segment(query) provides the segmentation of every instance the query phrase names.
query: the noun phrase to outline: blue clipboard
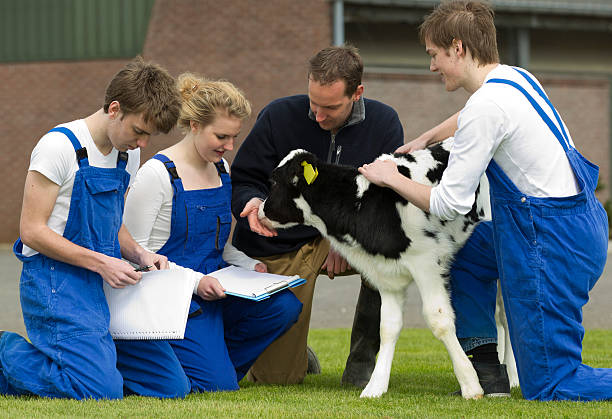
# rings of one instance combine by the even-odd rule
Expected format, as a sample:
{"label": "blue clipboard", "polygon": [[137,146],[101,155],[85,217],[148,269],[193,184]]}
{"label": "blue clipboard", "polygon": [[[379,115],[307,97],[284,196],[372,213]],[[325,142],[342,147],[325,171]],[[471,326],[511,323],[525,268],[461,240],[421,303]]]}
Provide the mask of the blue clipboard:
{"label": "blue clipboard", "polygon": [[234,266],[230,266],[207,274],[208,276],[215,277],[225,289],[225,294],[257,301],[261,301],[282,290],[299,286],[305,283],[306,280],[297,276],[289,276],[266,273],[262,273]]}

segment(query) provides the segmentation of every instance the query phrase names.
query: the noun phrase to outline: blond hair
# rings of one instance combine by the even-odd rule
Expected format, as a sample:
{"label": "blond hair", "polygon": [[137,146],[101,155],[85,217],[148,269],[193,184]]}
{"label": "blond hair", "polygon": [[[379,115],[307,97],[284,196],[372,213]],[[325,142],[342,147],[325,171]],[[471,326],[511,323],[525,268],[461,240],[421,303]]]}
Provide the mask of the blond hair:
{"label": "blond hair", "polygon": [[153,122],[157,130],[167,133],[173,128],[179,115],[180,103],[180,97],[176,88],[176,81],[165,69],[158,65],[150,62],[145,62],[142,57],[138,56],[121,69],[113,78],[106,89],[103,109],[106,114],[110,105],[114,101],[118,101],[123,116],[142,113],[145,122]]}
{"label": "blond hair", "polygon": [[181,110],[178,120],[178,127],[187,132],[190,128],[190,121],[194,121],[206,126],[213,122],[217,115],[223,114],[241,119],[247,119],[251,113],[251,106],[241,90],[228,81],[222,80],[210,80],[191,73],[183,73],[178,78],[178,89],[182,98]]}

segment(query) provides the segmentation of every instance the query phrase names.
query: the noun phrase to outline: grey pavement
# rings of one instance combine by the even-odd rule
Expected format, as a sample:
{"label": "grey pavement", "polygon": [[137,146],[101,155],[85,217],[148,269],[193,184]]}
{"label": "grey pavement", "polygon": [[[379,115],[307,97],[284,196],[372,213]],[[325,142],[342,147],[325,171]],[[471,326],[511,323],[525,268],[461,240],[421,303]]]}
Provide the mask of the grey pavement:
{"label": "grey pavement", "polygon": [[[311,328],[350,328],[351,326],[360,285],[360,279],[356,275],[341,277],[331,280],[322,275],[317,279],[311,322]],[[20,262],[16,259],[8,245],[0,245],[0,330],[9,330],[24,334],[25,330],[22,319],[19,301],[19,278],[21,267]],[[610,303],[612,299],[612,259],[609,252],[608,263],[602,276],[592,291],[590,301],[584,308],[584,328],[612,329],[612,311]],[[426,328],[421,312],[421,301],[416,287],[412,284],[408,289],[404,313],[404,328]]]}

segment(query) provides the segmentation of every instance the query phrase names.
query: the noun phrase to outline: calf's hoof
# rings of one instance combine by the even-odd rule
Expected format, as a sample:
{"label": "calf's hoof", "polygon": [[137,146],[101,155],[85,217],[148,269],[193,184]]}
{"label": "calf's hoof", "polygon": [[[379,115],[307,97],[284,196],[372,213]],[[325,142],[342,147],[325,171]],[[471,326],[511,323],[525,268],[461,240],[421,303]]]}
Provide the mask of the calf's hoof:
{"label": "calf's hoof", "polygon": [[382,396],[387,390],[387,386],[379,385],[372,380],[371,380],[362,392],[359,398],[378,398]]}
{"label": "calf's hoof", "polygon": [[352,363],[348,363],[345,369],[341,378],[341,385],[351,385],[361,389],[365,388],[369,382],[371,378],[373,367],[367,363],[360,363],[354,362]]}
{"label": "calf's hoof", "polygon": [[507,366],[507,373],[508,375],[510,388],[516,388],[520,386],[518,378],[518,374],[515,365],[514,368],[510,367],[509,369]]}
{"label": "calf's hoof", "polygon": [[466,395],[463,395],[462,393],[462,397],[467,400],[478,400],[483,398],[483,394],[482,392],[470,393],[466,392]]}
{"label": "calf's hoof", "polygon": [[[476,398],[481,398],[484,392],[484,397],[510,397],[510,384],[505,364],[499,364],[497,365],[472,362],[478,376],[479,384],[483,388],[476,392],[472,389],[463,389],[452,394],[460,395],[467,399]],[[478,393],[479,397],[473,397]]]}

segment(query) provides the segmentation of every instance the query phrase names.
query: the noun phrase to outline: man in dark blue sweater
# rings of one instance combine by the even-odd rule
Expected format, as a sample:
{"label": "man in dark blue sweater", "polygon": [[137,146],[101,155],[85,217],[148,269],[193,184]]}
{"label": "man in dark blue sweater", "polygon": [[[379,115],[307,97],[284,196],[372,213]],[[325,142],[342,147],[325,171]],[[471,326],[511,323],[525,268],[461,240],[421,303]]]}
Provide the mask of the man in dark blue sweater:
{"label": "man in dark blue sweater", "polygon": [[[308,95],[298,95],[274,100],[261,111],[252,130],[238,151],[232,165],[232,209],[237,221],[233,239],[234,246],[267,264],[269,272],[288,275],[299,275],[307,280],[306,284],[293,290],[303,304],[303,309],[297,323],[284,335],[267,348],[250,370],[249,380],[263,383],[286,384],[301,383],[307,372],[316,372],[314,353],[307,354],[307,339],[315,281],[321,270],[325,270],[330,278],[347,271],[347,263],[313,227],[299,226],[276,232],[267,228],[260,223],[257,216],[258,208],[268,194],[269,187],[268,180],[272,171],[291,150],[300,148],[311,152],[327,162],[357,167],[370,162],[383,153],[391,153],[403,144],[403,130],[396,112],[390,106],[363,97],[364,88],[361,83],[363,63],[356,49],[350,46],[324,48],[309,60]],[[380,295],[362,281],[351,337],[351,350],[342,381],[363,387],[367,384],[374,366],[379,344]]]}

